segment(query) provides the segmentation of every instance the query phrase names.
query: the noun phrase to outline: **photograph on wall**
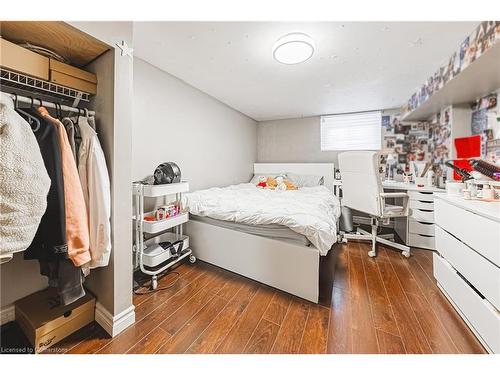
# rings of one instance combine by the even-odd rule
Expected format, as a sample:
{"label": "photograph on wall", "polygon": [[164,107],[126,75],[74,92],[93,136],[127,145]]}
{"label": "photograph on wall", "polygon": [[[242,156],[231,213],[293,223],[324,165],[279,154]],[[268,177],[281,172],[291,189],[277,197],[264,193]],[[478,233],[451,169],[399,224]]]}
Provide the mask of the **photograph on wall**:
{"label": "photograph on wall", "polygon": [[471,127],[472,135],[481,134],[488,128],[488,115],[487,117],[488,112],[487,108],[483,108],[473,112],[472,114]]}

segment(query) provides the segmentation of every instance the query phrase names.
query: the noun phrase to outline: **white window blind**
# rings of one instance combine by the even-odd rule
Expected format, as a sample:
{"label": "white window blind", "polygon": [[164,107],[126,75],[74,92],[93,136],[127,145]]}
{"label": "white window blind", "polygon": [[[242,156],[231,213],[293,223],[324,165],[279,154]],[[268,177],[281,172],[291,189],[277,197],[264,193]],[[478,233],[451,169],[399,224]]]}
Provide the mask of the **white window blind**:
{"label": "white window blind", "polygon": [[377,150],[381,149],[381,111],[344,114],[324,116],[321,117],[321,150],[324,151],[365,150]]}

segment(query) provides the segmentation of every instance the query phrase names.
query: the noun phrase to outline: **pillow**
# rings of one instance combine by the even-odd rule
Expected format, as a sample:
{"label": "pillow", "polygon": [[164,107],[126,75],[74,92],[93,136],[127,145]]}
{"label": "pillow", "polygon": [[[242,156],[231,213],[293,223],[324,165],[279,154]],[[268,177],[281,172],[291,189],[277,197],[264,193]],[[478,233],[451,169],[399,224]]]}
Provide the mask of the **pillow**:
{"label": "pillow", "polygon": [[281,176],[285,179],[287,178],[286,174],[254,174],[250,182],[251,183],[255,185],[257,185],[259,182],[261,177],[269,178],[273,178],[274,179],[279,176]]}
{"label": "pillow", "polygon": [[287,176],[291,183],[292,182],[297,188],[310,187],[319,186],[324,184],[324,176],[310,175],[301,175],[289,172],[287,172]]}

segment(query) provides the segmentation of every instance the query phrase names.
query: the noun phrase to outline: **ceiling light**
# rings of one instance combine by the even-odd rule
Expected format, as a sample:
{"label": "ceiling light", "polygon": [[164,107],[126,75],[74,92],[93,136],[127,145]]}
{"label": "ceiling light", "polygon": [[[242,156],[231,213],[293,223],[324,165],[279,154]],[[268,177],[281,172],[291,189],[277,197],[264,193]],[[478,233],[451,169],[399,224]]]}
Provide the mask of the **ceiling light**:
{"label": "ceiling light", "polygon": [[273,55],[274,59],[283,64],[297,64],[305,61],[312,57],[315,49],[315,44],[313,39],[305,33],[290,33],[277,40],[273,47]]}

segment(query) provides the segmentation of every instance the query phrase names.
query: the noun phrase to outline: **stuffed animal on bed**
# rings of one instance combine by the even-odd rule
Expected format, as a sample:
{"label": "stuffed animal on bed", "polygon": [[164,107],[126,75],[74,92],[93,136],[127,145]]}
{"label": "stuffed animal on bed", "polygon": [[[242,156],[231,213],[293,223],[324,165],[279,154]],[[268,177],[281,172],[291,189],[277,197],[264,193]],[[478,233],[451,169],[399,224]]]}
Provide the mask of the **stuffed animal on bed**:
{"label": "stuffed animal on bed", "polygon": [[266,188],[267,186],[267,178],[265,176],[261,176],[259,179],[259,181],[257,185],[255,185],[259,188]]}
{"label": "stuffed animal on bed", "polygon": [[271,177],[261,176],[258,183],[255,187],[274,190],[297,190],[297,187],[283,176],[278,176],[275,178]]}
{"label": "stuffed animal on bed", "polygon": [[282,176],[278,176],[277,178],[276,176],[276,188],[274,189],[282,191],[287,190],[287,186],[284,182],[284,178]]}

